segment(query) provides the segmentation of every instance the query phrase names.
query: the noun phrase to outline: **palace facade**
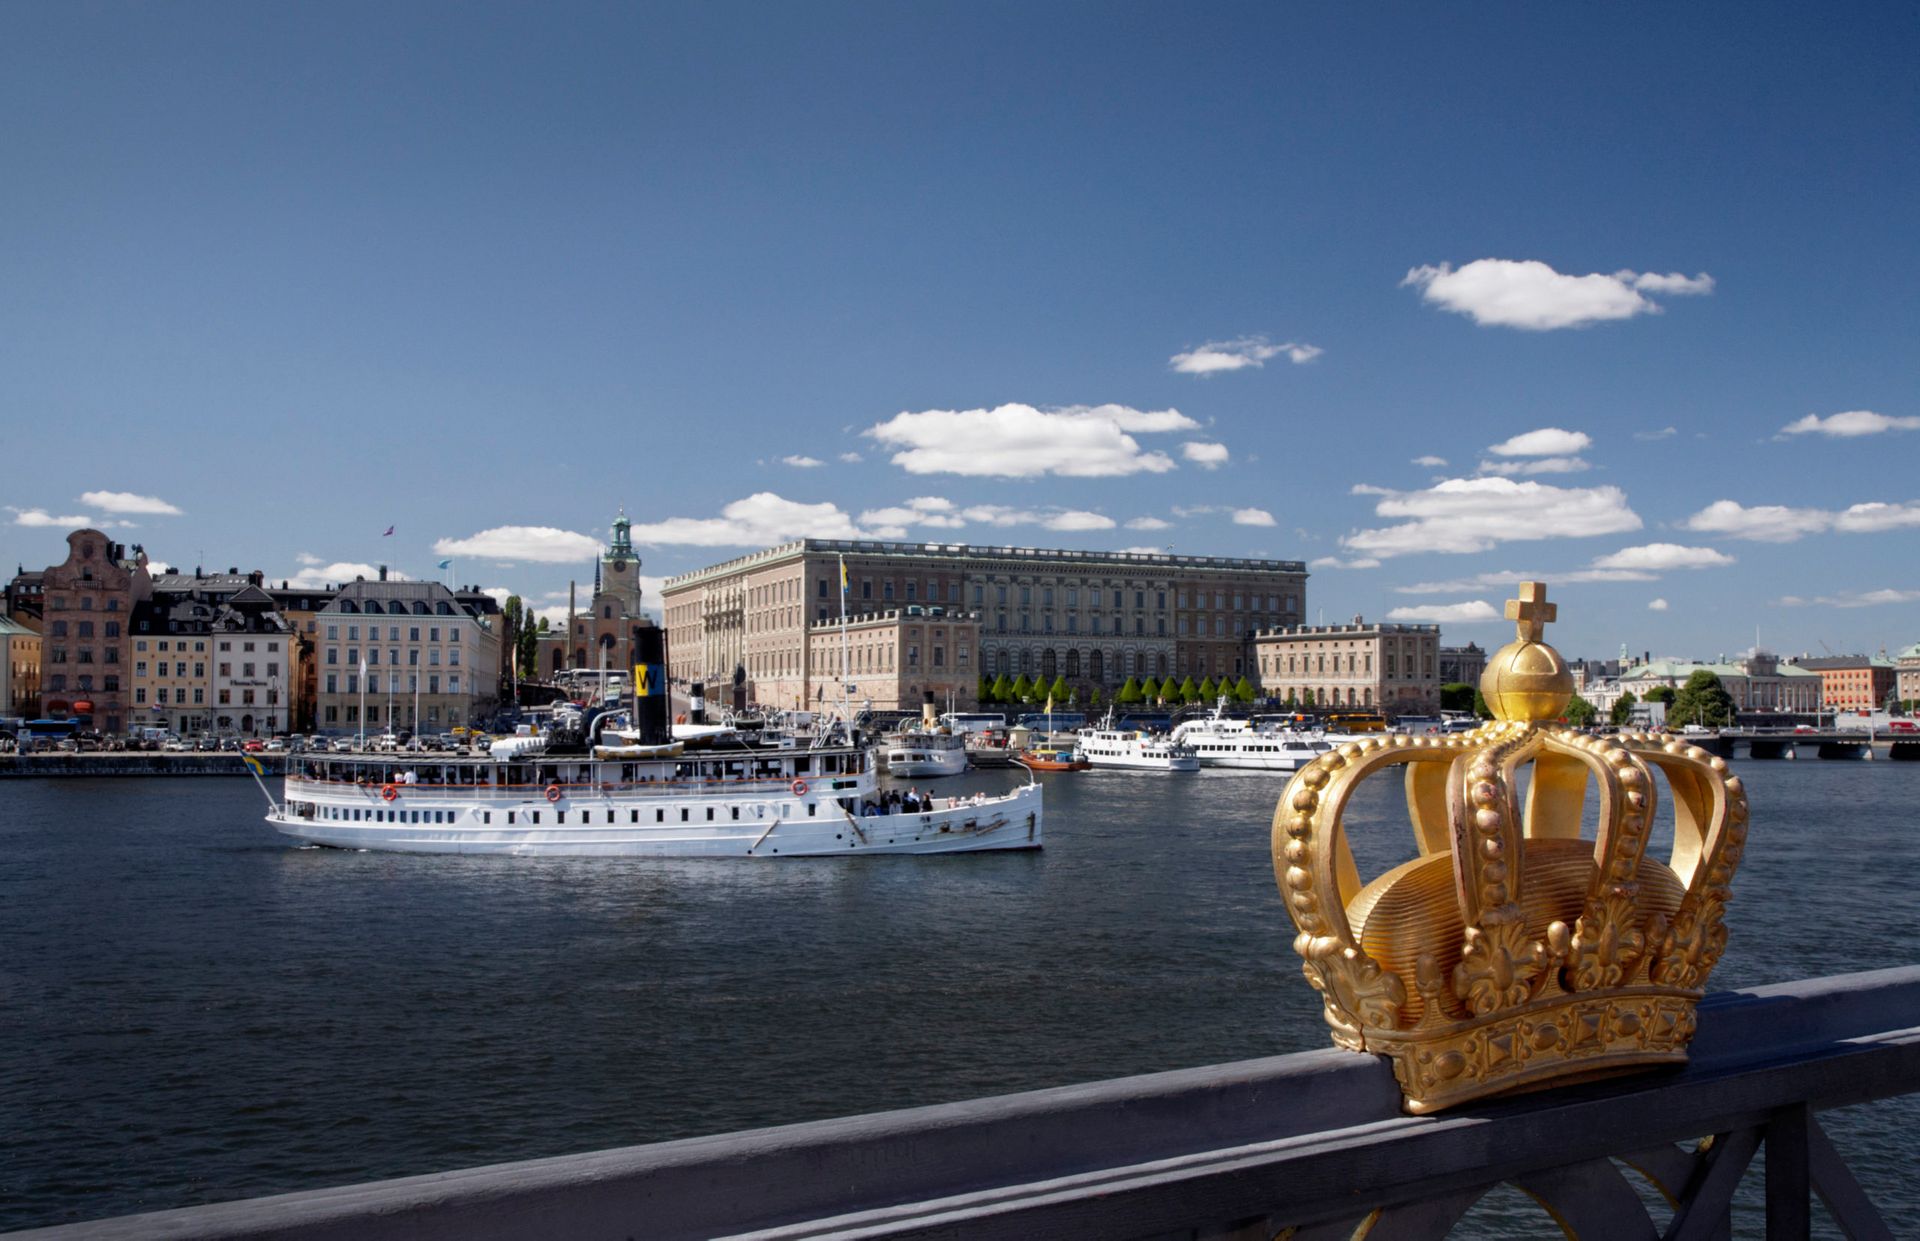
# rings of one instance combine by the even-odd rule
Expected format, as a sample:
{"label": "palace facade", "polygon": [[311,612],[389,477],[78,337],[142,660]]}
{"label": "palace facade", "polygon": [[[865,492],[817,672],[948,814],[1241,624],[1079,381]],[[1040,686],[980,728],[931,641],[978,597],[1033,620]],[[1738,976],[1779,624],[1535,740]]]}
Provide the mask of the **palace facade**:
{"label": "palace facade", "polygon": [[[837,628],[843,601],[848,617],[897,614],[901,625],[961,622],[977,626],[977,639],[960,644],[950,637],[942,644],[945,659],[967,649],[968,673],[949,663],[946,678],[971,702],[981,677],[1061,677],[1076,691],[1116,689],[1130,677],[1249,677],[1254,667],[1253,634],[1264,628],[1297,623],[1305,608],[1306,567],[1300,562],[1133,552],[1098,552],[976,545],[803,539],[668,579],[662,591],[673,677],[683,682],[704,682],[712,700],[797,708],[837,693],[831,643],[820,638],[824,626]],[[893,682],[869,696],[913,706],[932,678],[932,643],[922,642],[928,662],[916,670],[896,664]],[[914,643],[903,634],[891,647],[903,651]]]}

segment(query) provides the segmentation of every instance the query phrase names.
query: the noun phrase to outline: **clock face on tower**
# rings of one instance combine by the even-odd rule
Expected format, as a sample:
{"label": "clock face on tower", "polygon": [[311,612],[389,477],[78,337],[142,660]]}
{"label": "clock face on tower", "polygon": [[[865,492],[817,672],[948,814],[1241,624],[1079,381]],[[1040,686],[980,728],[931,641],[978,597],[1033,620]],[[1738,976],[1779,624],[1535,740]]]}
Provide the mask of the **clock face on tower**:
{"label": "clock face on tower", "polygon": [[611,564],[612,570],[616,572],[624,571],[626,565],[624,561],[616,558]]}

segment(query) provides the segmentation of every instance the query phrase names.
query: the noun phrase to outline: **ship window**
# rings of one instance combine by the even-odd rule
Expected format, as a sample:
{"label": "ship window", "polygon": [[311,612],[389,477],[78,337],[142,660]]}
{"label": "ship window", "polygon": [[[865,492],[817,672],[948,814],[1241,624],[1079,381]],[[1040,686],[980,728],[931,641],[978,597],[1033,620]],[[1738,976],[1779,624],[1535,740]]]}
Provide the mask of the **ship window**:
{"label": "ship window", "polygon": [[689,812],[687,808],[682,808],[680,813],[682,822],[688,821],[689,817]]}
{"label": "ship window", "polygon": [[637,809],[630,811],[630,823],[637,824],[639,822]]}
{"label": "ship window", "polygon": [[514,825],[516,821],[517,812],[509,811],[507,814],[507,821],[508,825]]}
{"label": "ship window", "polygon": [[664,822],[664,810],[658,809],[656,811],[656,822]]}
{"label": "ship window", "polygon": [[483,824],[490,824],[491,820],[490,811],[483,811],[482,816]]}
{"label": "ship window", "polygon": [[813,803],[809,803],[807,807],[808,811],[809,817],[815,816],[818,807]]}
{"label": "ship window", "polygon": [[540,821],[540,812],[534,810],[530,815],[532,822],[537,825]]}
{"label": "ship window", "polygon": [[562,824],[566,822],[566,812],[562,811],[557,812],[557,823]]}
{"label": "ship window", "polygon": [[736,821],[739,819],[740,815],[739,807],[737,805],[730,808],[731,812],[731,818]]}
{"label": "ship window", "polygon": [[711,806],[706,809],[706,819],[711,822],[714,818],[714,810]]}

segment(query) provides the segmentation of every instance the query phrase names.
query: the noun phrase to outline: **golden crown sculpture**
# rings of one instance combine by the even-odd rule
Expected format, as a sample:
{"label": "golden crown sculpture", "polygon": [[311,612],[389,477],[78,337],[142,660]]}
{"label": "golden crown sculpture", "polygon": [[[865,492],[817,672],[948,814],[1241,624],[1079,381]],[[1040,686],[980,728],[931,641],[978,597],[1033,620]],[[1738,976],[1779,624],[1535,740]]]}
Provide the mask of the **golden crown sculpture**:
{"label": "golden crown sculpture", "polygon": [[[1541,632],[1557,614],[1541,583],[1523,583],[1505,615],[1518,622],[1518,639],[1490,657],[1480,688],[1496,719],[1469,733],[1430,737],[1386,736],[1344,744],[1302,768],[1291,780],[1274,817],[1272,837],[1277,883],[1299,933],[1294,942],[1339,1046],[1390,1056],[1409,1111],[1423,1113],[1494,1094],[1601,1072],[1684,1061],[1707,976],[1725,948],[1723,910],[1747,832],[1745,791],[1724,760],[1665,736],[1634,734],[1595,739],[1554,724],[1572,698],[1573,676]],[[1363,779],[1390,766],[1402,766],[1418,856],[1362,886],[1342,825],[1342,811]],[[1668,864],[1644,856],[1657,801],[1650,765],[1664,772],[1674,800],[1675,844]],[[1596,839],[1580,838],[1590,779],[1598,788]],[[1518,801],[1523,765],[1530,763],[1524,810]]]}

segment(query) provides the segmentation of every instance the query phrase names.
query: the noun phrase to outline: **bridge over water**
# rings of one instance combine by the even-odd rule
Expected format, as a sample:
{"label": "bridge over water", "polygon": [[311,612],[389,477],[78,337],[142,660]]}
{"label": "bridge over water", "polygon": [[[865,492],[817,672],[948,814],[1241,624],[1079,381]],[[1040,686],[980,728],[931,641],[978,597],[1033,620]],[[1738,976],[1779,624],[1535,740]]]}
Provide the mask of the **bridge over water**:
{"label": "bridge over water", "polygon": [[1875,735],[1855,730],[1828,730],[1816,732],[1779,730],[1738,730],[1728,729],[1715,736],[1687,736],[1687,743],[1727,759],[1742,756],[1757,759],[1795,759],[1814,758],[1834,760],[1890,759],[1896,761],[1920,761],[1920,735]]}
{"label": "bridge over water", "polygon": [[1819,1113],[1920,1091],[1920,966],[1713,994],[1702,1005],[1690,1064],[1541,1092],[1422,1117],[1406,1115],[1385,1059],[1331,1049],[935,1106],[133,1216],[16,1234],[36,1238],[416,1239],[603,1238],[1135,1238],[1246,1241],[1444,1237],[1481,1196],[1506,1183],[1542,1204],[1537,1235],[1633,1238],[1730,1238],[1734,1196],[1762,1151],[1765,1170],[1753,1173],[1769,1239],[1809,1237],[1816,1196],[1847,1237],[1893,1238],[1892,1222],[1867,1196]]}

